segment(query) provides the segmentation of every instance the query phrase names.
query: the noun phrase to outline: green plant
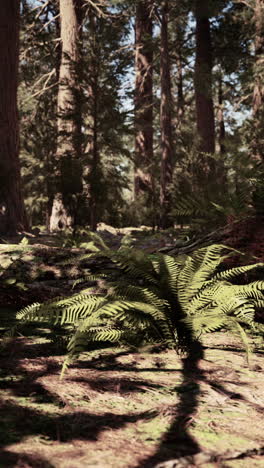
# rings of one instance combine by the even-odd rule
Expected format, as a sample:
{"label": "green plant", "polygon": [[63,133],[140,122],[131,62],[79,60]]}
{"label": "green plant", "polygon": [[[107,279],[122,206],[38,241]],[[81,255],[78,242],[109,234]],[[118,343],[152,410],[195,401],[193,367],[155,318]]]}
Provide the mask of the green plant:
{"label": "green plant", "polygon": [[210,200],[204,197],[204,195],[195,193],[182,196],[184,194],[176,193],[174,207],[171,211],[171,215],[175,218],[179,219],[183,222],[189,221],[192,227],[196,227],[196,230],[206,230],[213,225],[221,225],[227,222],[228,217],[239,218],[249,215],[252,211],[252,208],[249,202],[250,195],[249,188],[241,184],[240,190],[235,193],[227,193],[221,194],[221,199],[217,198]]}
{"label": "green plant", "polygon": [[3,249],[1,249],[0,258],[0,272],[1,286],[9,288],[14,286],[21,290],[25,290],[28,288],[25,284],[23,274],[19,268],[25,258],[28,260],[32,261],[32,257],[30,253],[30,246],[27,238],[24,237],[18,244],[11,244],[5,243]]}
{"label": "green plant", "polygon": [[42,321],[52,325],[60,324],[73,327],[68,344],[68,354],[63,367],[63,372],[69,363],[81,353],[89,342],[98,341],[119,342],[123,340],[137,344],[139,335],[143,340],[163,343],[168,347],[186,351],[202,333],[216,330],[224,326],[239,332],[248,354],[250,350],[245,329],[255,329],[257,325],[254,320],[255,310],[264,306],[264,281],[257,281],[242,285],[238,285],[231,282],[239,275],[264,266],[260,264],[249,265],[230,269],[225,271],[217,271],[220,264],[234,250],[222,245],[213,245],[199,249],[190,256],[182,256],[178,258],[160,254],[148,255],[142,251],[123,246],[117,251],[110,250],[98,235],[93,234],[95,252],[84,255],[80,260],[86,261],[92,256],[107,258],[106,266],[97,275],[87,277],[86,281],[98,281],[96,286],[90,287],[71,297],[59,299],[44,304],[36,303],[25,308],[16,315],[22,321]]}

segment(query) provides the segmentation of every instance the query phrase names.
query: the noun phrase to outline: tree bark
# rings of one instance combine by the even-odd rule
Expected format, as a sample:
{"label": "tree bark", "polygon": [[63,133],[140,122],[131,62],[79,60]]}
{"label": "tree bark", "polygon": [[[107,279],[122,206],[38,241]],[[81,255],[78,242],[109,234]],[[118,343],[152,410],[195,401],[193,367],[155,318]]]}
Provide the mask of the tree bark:
{"label": "tree bark", "polygon": [[20,4],[19,0],[0,1],[0,42],[1,46],[0,55],[0,161],[0,233],[5,234],[14,234],[27,228],[27,223],[22,196],[21,180],[19,160],[19,125],[17,103],[19,52],[19,30]]}
{"label": "tree bark", "polygon": [[176,23],[176,33],[174,49],[175,55],[175,60],[177,69],[176,71],[177,81],[176,85],[177,93],[177,111],[176,122],[175,122],[177,131],[180,131],[185,110],[185,103],[183,87],[183,62],[182,49],[182,45],[184,41],[184,36],[185,30],[181,23],[181,18],[177,18]]}
{"label": "tree bark", "polygon": [[220,69],[218,80],[217,98],[218,97],[217,119],[218,129],[218,150],[220,157],[218,161],[216,169],[217,174],[217,181],[221,186],[223,190],[227,190],[228,183],[227,172],[225,165],[225,160],[224,156],[226,153],[226,141],[225,143],[226,135],[225,123],[224,108],[224,102],[223,83],[223,79],[222,74]]}
{"label": "tree bark", "polygon": [[55,159],[55,178],[57,189],[54,197],[50,222],[50,232],[59,231],[73,226],[75,213],[77,208],[74,199],[74,195],[81,192],[81,154],[82,150],[81,131],[80,79],[79,81],[80,65],[80,40],[81,36],[80,9],[82,0],[60,0],[61,38],[61,58],[59,78],[58,101],[58,116],[57,127],[58,131],[57,142],[57,149]]}
{"label": "tree bark", "polygon": [[96,231],[98,222],[97,203],[98,191],[97,187],[98,181],[98,169],[100,161],[100,158],[98,146],[98,76],[99,72],[98,67],[98,52],[96,32],[96,25],[97,19],[93,11],[91,12],[90,19],[90,26],[92,45],[91,51],[92,53],[90,68],[90,77],[89,94],[88,92],[90,103],[90,140],[89,144],[90,146],[89,150],[91,163],[90,172],[90,224],[91,230]]}
{"label": "tree bark", "polygon": [[209,184],[210,180],[214,175],[215,169],[215,161],[202,153],[215,153],[215,133],[214,110],[212,95],[212,54],[211,37],[209,17],[210,17],[209,8],[209,0],[196,0],[195,6],[196,28],[196,49],[195,72],[194,78],[197,125],[197,129],[199,140],[199,147],[200,157],[198,161],[198,169],[200,182],[204,184]]}
{"label": "tree bark", "polygon": [[161,32],[160,61],[161,96],[160,113],[161,139],[161,170],[160,193],[160,227],[164,229],[170,226],[169,214],[171,197],[170,196],[170,185],[172,181],[173,146],[172,137],[172,124],[171,109],[172,105],[171,84],[170,62],[168,40],[168,18],[169,14],[168,1],[165,0],[162,5]]}
{"label": "tree bark", "polygon": [[92,134],[90,151],[92,158],[91,170],[90,177],[91,181],[90,190],[90,224],[91,230],[96,231],[97,227],[98,220],[97,199],[98,169],[100,161],[99,159],[98,140],[98,76],[95,68],[93,77],[94,79],[92,90],[92,121],[93,119]]}
{"label": "tree bark", "polygon": [[255,56],[254,79],[253,102],[253,121],[254,127],[252,148],[254,160],[264,161],[264,86],[263,82],[264,66],[264,0],[255,0],[255,9],[254,13],[255,27]]}
{"label": "tree bark", "polygon": [[223,84],[222,77],[220,74],[218,82],[218,107],[217,116],[219,131],[219,150],[220,154],[225,154],[226,150],[225,143],[225,134],[226,136],[225,127],[224,114],[224,110],[223,105],[224,107],[223,90]]}
{"label": "tree bark", "polygon": [[89,42],[88,46],[89,50],[88,81],[87,92],[88,97],[87,106],[87,114],[86,118],[87,126],[86,135],[87,139],[85,153],[85,161],[83,171],[83,198],[85,209],[85,219],[90,226],[91,230],[96,231],[98,220],[98,188],[100,157],[100,153],[98,143],[98,115],[99,85],[100,51],[100,46],[97,41],[97,31],[99,18],[97,16],[93,8],[89,8],[88,15]]}
{"label": "tree bark", "polygon": [[136,74],[135,91],[135,178],[134,182],[135,198],[143,193],[147,193],[151,198],[153,194],[153,178],[152,174],[153,156],[153,54],[152,35],[153,23],[152,25],[151,10],[152,2],[149,0],[138,0],[136,6],[135,41],[135,70]]}

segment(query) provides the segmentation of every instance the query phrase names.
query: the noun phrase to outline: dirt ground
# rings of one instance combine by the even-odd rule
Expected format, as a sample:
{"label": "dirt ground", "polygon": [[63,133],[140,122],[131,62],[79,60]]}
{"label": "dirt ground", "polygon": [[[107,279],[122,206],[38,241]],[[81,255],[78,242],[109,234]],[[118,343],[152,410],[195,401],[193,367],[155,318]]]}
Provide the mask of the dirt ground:
{"label": "dirt ground", "polygon": [[244,354],[228,333],[220,332],[207,337],[199,354],[183,360],[172,351],[164,352],[151,352],[147,349],[137,354],[125,349],[106,349],[87,352],[71,367],[63,380],[58,380],[63,358],[44,338],[38,340],[20,337],[7,349],[2,352],[0,360],[0,467],[35,468],[80,468],[85,467],[108,468],[164,468],[201,466],[206,467],[264,467],[264,446],[263,433],[264,397],[263,354],[257,353],[252,357],[251,370],[247,367]]}
{"label": "dirt ground", "polygon": [[[264,467],[264,440],[263,431],[264,399],[263,352],[256,353],[251,360],[251,369],[247,366],[244,355],[235,339],[222,331],[206,337],[204,344],[194,355],[184,359],[171,352],[152,352],[147,349],[138,353],[123,349],[106,349],[87,352],[71,367],[63,380],[59,379],[63,357],[58,346],[49,344],[46,338],[19,337],[7,348],[0,352],[0,468],[14,467],[21,468],[177,468],[194,466],[232,468]],[[10,323],[11,306],[16,309],[31,302],[47,299],[47,293],[57,295],[71,290],[71,284],[81,272],[56,270],[58,255],[53,238],[30,238],[30,243],[36,246],[37,262],[33,262],[31,257],[19,258],[23,275],[35,268],[33,276],[29,275],[28,289],[20,291],[13,286],[2,290],[0,300],[1,314],[1,328]],[[170,244],[176,239],[156,234],[150,237],[133,234],[136,239],[136,245],[151,253]],[[121,233],[104,231],[104,238],[112,247],[120,243]],[[59,256],[65,257],[66,249],[59,249]],[[2,246],[1,256],[6,255],[7,246]]]}

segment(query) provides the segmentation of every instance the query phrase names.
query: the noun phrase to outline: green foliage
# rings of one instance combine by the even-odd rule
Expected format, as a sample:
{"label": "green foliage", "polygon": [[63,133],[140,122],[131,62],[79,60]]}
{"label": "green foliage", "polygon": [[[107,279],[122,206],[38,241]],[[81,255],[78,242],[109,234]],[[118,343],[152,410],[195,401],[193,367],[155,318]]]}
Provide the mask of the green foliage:
{"label": "green foliage", "polygon": [[142,251],[122,245],[117,252],[109,249],[97,234],[91,233],[96,244],[93,252],[82,256],[78,261],[86,261],[92,257],[107,259],[106,267],[97,275],[85,279],[89,281],[97,280],[97,285],[81,291],[71,297],[58,299],[44,304],[36,303],[25,308],[16,315],[21,322],[36,321],[45,322],[48,326],[63,325],[72,327],[72,333],[68,345],[68,353],[63,369],[84,350],[89,342],[134,342],[136,346],[141,341],[149,341],[162,343],[179,351],[187,351],[192,344],[193,339],[205,332],[209,332],[226,327],[239,333],[248,353],[249,349],[246,332],[247,329],[255,330],[257,326],[254,319],[255,311],[264,305],[264,280],[241,285],[230,282],[237,276],[258,268],[263,268],[264,264],[256,264],[219,271],[219,267],[225,258],[232,254],[233,249],[217,244],[197,250],[190,256],[175,258],[163,254],[149,255]]}
{"label": "green foliage", "polygon": [[[253,52],[256,30],[253,4],[251,9],[242,3],[218,1],[210,2],[212,49],[214,68],[213,81],[216,133],[216,154],[209,156],[215,158],[217,194],[209,202],[203,186],[203,177],[198,181],[197,176],[200,154],[198,144],[194,92],[195,36],[193,32],[194,22],[192,13],[194,2],[183,1],[170,4],[168,34],[172,81],[172,96],[170,107],[173,122],[172,131],[174,146],[172,166],[174,181],[169,189],[172,193],[171,217],[193,223],[195,227],[224,223],[227,216],[242,216],[252,209],[251,198],[251,173],[255,164],[252,152],[257,144],[260,155],[263,138],[263,108],[251,117],[253,83],[258,83],[263,66],[260,54]],[[133,69],[134,65],[133,28],[136,2],[116,0],[111,2],[84,2],[83,11],[80,95],[78,114],[82,120],[82,141],[83,153],[79,161],[65,166],[63,181],[64,192],[77,191],[75,224],[84,225],[89,222],[89,205],[92,200],[97,220],[119,227],[127,225],[157,225],[159,216],[157,208],[159,204],[161,147],[160,140],[160,63],[159,56],[160,32],[159,22],[160,6],[158,1],[153,7],[154,56],[153,61],[153,107],[154,153],[151,163],[155,189],[151,202],[144,195],[132,201],[134,169],[134,110]],[[47,224],[53,198],[55,166],[58,75],[60,63],[60,41],[59,2],[36,2],[32,0],[23,0],[21,7],[20,82],[19,91],[21,164],[26,206],[30,224]],[[258,214],[262,212],[262,190],[259,185],[255,192],[253,204]],[[74,174],[79,183],[82,171],[83,191],[74,183]],[[222,124],[225,136],[219,137]],[[220,100],[219,79],[222,87],[222,96]],[[97,152],[93,154],[93,137]]]}
{"label": "green foliage", "polygon": [[255,189],[253,193],[253,205],[257,215],[263,216],[264,214],[264,190],[263,173],[256,179]]}
{"label": "green foliage", "polygon": [[0,261],[1,259],[0,267],[0,271],[1,287],[7,287],[14,286],[21,290],[26,290],[25,279],[22,271],[19,269],[24,261],[32,262],[33,258],[30,252],[30,247],[28,241],[28,239],[24,237],[18,245],[8,244],[4,244],[4,248],[1,250]]}
{"label": "green foliage", "polygon": [[[203,230],[210,229],[212,224],[218,226],[226,224],[230,217],[237,219],[254,214],[254,209],[260,214],[262,197],[261,181],[263,178],[259,165],[253,162],[250,155],[238,151],[238,154],[233,154],[232,158],[221,155],[224,161],[225,181],[225,185],[220,187],[215,182],[215,193],[212,193],[210,197],[204,193],[203,188],[197,185],[195,191],[191,191],[188,187],[178,188],[175,182],[172,192],[173,200],[171,216],[182,222],[192,223],[192,227]],[[214,159],[219,162],[219,158],[215,154]]]}

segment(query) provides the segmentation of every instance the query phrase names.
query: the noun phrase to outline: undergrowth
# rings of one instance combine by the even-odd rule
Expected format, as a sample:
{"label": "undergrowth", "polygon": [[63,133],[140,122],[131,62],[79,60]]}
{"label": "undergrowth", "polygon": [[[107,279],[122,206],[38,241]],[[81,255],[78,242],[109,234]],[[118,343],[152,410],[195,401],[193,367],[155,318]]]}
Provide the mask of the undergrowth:
{"label": "undergrowth", "polygon": [[51,328],[55,326],[67,327],[68,338],[67,353],[62,373],[66,370],[67,366],[91,343],[109,342],[122,344],[127,343],[136,347],[146,343],[158,343],[169,348],[173,348],[178,352],[188,352],[201,334],[225,328],[239,334],[249,358],[250,350],[248,335],[249,331],[258,332],[262,326],[256,323],[255,318],[256,311],[264,306],[264,281],[259,280],[244,284],[234,284],[235,278],[256,269],[261,271],[264,265],[260,263],[220,271],[220,267],[225,259],[234,253],[234,250],[223,245],[216,244],[198,249],[190,255],[176,257],[160,254],[151,255],[130,247],[126,238],[117,251],[111,250],[97,234],[91,234],[92,239],[89,245],[90,252],[83,255],[74,261],[83,262],[101,258],[100,269],[95,275],[90,275],[83,279],[85,288],[70,297],[56,299],[48,302],[31,304],[17,313],[18,323],[42,322]]}

